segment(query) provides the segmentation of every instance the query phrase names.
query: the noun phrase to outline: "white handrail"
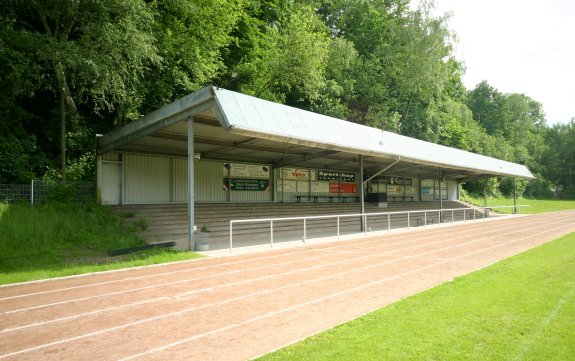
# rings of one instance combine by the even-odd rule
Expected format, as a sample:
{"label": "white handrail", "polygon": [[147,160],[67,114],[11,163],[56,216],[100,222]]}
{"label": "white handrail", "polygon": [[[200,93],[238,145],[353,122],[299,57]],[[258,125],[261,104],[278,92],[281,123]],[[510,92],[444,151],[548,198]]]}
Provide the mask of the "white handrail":
{"label": "white handrail", "polygon": [[488,219],[492,210],[499,209],[505,209],[514,208],[513,214],[518,214],[519,208],[528,208],[523,214],[529,214],[530,209],[530,205],[518,205],[516,206],[500,206],[484,207],[462,208],[436,209],[432,209],[405,211],[366,213],[343,214],[316,216],[281,217],[271,218],[264,218],[244,219],[230,220],[229,225],[230,232],[229,241],[229,248],[231,253],[233,248],[233,224],[244,223],[255,223],[270,222],[270,244],[273,249],[274,242],[274,221],[279,222],[284,221],[303,220],[304,229],[303,232],[303,242],[307,242],[307,220],[328,219],[337,218],[337,237],[340,238],[340,218],[361,217],[363,221],[364,233],[367,234],[367,218],[374,216],[383,216],[387,215],[388,231],[391,231],[391,215],[407,214],[408,220],[407,228],[410,229],[410,215],[416,213],[424,213],[423,223],[427,228],[427,212],[437,212],[439,216],[439,224],[443,223],[441,215],[445,212],[452,212],[451,222],[454,223],[454,211],[463,211],[463,223],[466,219],[465,215],[467,210],[473,209],[473,219],[476,219],[476,210],[482,210],[484,215],[484,220]]}

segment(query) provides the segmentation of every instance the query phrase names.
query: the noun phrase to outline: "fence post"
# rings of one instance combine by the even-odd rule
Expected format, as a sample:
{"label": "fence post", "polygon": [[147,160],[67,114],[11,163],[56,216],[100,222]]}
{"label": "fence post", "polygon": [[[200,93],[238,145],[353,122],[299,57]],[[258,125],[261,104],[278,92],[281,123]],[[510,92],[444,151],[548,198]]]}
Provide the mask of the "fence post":
{"label": "fence post", "polygon": [[340,239],[340,218],[341,217],[337,216],[337,238]]}
{"label": "fence post", "polygon": [[427,215],[426,217],[427,212],[425,210],[424,213],[424,226],[427,227]]}
{"label": "fence post", "polygon": [[232,253],[232,244],[233,240],[232,242],[233,228],[233,223],[234,222],[230,221],[230,232],[229,245],[230,253]]}
{"label": "fence post", "polygon": [[391,228],[390,225],[390,213],[386,214],[388,215],[388,231],[389,233]]}
{"label": "fence post", "polygon": [[303,224],[303,241],[305,244],[306,240],[306,220],[304,217]]}
{"label": "fence post", "polygon": [[32,179],[31,184],[31,205],[34,205],[34,179]]}
{"label": "fence post", "polygon": [[270,223],[270,243],[272,249],[273,247],[274,240],[273,233],[273,220],[271,220]]}
{"label": "fence post", "polygon": [[407,229],[410,230],[410,212],[408,212],[407,215],[408,226]]}

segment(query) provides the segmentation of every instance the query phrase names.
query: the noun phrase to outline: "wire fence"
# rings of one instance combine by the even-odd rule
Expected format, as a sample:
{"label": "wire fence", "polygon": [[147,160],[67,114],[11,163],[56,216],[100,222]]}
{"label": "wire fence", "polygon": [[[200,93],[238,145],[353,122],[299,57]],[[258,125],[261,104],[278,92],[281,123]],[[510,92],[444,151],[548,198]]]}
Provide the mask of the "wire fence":
{"label": "wire fence", "polygon": [[0,184],[0,202],[9,203],[27,203],[33,205],[40,205],[49,200],[58,201],[72,201],[81,203],[85,203],[94,201],[96,197],[95,184],[91,182],[61,182],[32,180],[30,184]]}

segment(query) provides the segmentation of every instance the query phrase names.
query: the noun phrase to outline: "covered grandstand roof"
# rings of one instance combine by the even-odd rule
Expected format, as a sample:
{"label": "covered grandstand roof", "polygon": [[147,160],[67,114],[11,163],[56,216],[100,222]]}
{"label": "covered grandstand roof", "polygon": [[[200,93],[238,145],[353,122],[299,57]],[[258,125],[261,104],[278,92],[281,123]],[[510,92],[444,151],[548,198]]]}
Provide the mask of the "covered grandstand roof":
{"label": "covered grandstand roof", "polygon": [[185,120],[194,117],[195,151],[201,153],[203,158],[269,163],[275,166],[289,166],[358,170],[358,155],[363,155],[365,170],[374,173],[390,164],[397,162],[388,173],[397,175],[430,176],[436,175],[438,166],[442,168],[442,176],[449,179],[464,180],[493,176],[534,177],[525,166],[412,138],[268,101],[219,88],[206,87],[159,109],[132,123],[108,133],[99,139],[98,148],[99,153],[118,150],[187,155],[187,128]]}

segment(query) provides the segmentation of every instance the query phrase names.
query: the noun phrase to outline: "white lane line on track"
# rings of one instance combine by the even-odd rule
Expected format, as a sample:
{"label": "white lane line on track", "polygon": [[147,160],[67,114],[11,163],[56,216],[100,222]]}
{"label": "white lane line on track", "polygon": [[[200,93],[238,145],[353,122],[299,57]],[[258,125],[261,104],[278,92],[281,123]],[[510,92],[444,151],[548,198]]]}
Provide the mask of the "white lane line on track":
{"label": "white lane line on track", "polygon": [[[156,273],[149,275],[129,277],[120,279],[100,282],[48,290],[13,296],[0,298],[0,301],[35,296],[44,294],[57,293],[70,290],[93,287],[109,284],[132,281],[136,280],[156,277],[180,273],[216,268],[224,266],[235,265],[249,262],[288,256],[305,251],[308,251],[314,247],[326,246],[317,244],[313,245],[308,248],[298,248],[290,249],[290,252],[270,256],[256,257],[241,261],[225,263],[188,269]],[[334,249],[346,247],[352,244],[365,243],[365,237],[364,239],[347,241],[344,245],[339,244],[331,246],[323,247]],[[468,223],[469,228],[476,227],[480,227],[484,221],[476,221],[476,223]],[[411,236],[411,232],[391,236],[395,238],[401,238]],[[427,230],[427,233],[437,233],[443,231],[443,228]],[[369,236],[366,238],[376,238],[372,241],[366,241],[370,243],[378,242],[377,238],[383,237],[386,235],[380,236]],[[457,223],[452,226],[462,226],[465,224]],[[542,218],[542,215],[532,215],[533,217]],[[508,219],[513,221],[513,218]],[[545,216],[551,217],[546,214]],[[19,287],[17,285],[13,287]]]}
{"label": "white lane line on track", "polygon": [[59,322],[77,318],[96,314],[108,311],[140,305],[155,302],[162,300],[169,300],[171,297],[159,297],[150,299],[122,305],[99,309],[92,311],[73,315],[57,319],[34,323],[12,328],[9,328],[1,330],[0,333],[6,333],[28,328],[40,326],[56,322]]}
{"label": "white lane line on track", "polygon": [[[276,277],[315,270],[332,266],[374,257],[379,257],[388,253],[422,247],[444,242],[444,240],[440,240],[422,244],[420,243],[413,246],[387,251],[374,255],[374,254],[346,259],[341,261],[332,262],[328,264],[323,264],[301,269],[293,270],[240,281],[225,284],[216,286],[199,289],[174,295],[174,298],[187,296],[203,292],[212,291],[221,288],[240,285],[241,284],[254,282]],[[33,326],[59,322],[74,317],[79,317],[79,315],[73,316],[45,321],[30,325],[26,325],[15,328],[4,330],[0,332],[7,332]],[[461,243],[442,249],[442,250],[463,245],[467,245],[470,241],[462,244]],[[96,311],[85,313],[80,315],[88,315],[95,313],[103,312],[105,310],[96,310]],[[125,307],[125,304],[121,306],[110,307],[105,309],[107,311],[113,310],[117,308]],[[500,234],[484,237],[482,241],[499,235]],[[393,245],[411,242],[409,241],[395,242]],[[475,237],[475,235],[467,235],[459,239],[464,239],[468,237]],[[372,249],[376,247],[368,247],[368,249]],[[477,242],[477,240],[471,242],[472,243]]]}
{"label": "white lane line on track", "polygon": [[[273,264],[245,269],[234,270],[218,274],[196,277],[153,285],[106,293],[97,295],[61,301],[12,310],[4,312],[3,314],[14,314],[27,311],[55,306],[70,303],[106,297],[139,291],[179,284],[228,275],[244,272],[276,267],[276,266],[302,262],[331,256],[333,254],[327,254],[300,259],[293,261],[292,260]],[[369,244],[376,243],[376,246],[366,247],[361,248],[361,250],[368,250],[391,246],[392,245],[414,242],[413,240],[402,241],[393,243],[382,243],[375,240],[369,242]],[[486,232],[494,232],[498,229],[504,229],[509,227],[503,226],[490,229]],[[457,232],[453,234],[469,234],[468,230],[461,229]],[[428,245],[438,243],[437,241],[422,245]],[[514,228],[523,227],[521,226],[511,227]],[[439,236],[443,237],[445,235],[441,234]],[[443,240],[438,241],[443,243]]]}
{"label": "white lane line on track", "polygon": [[[314,282],[322,281],[330,278],[341,277],[342,274],[348,274],[370,268],[374,268],[386,264],[423,255],[423,254],[446,250],[445,249],[434,250],[415,255],[405,256],[395,260],[385,262],[377,265],[373,265],[318,278],[311,280],[283,286],[275,289],[271,289],[237,297],[176,312],[161,315],[89,333],[25,349],[2,355],[0,355],[0,359],[25,353],[52,346],[66,343],[74,341],[141,324],[191,312],[251,297],[258,296],[276,291]],[[290,307],[283,310],[272,312],[262,316],[259,316],[253,319],[212,331],[186,339],[186,342],[202,337],[227,329],[252,322],[297,308],[310,304],[351,292],[393,279],[400,277],[402,275],[408,274],[435,266],[453,261],[453,259],[436,263],[432,265],[421,267],[405,273],[343,291],[308,302]],[[491,249],[518,242],[525,239],[551,231],[547,229],[544,231],[529,235],[512,241],[499,244],[480,250],[472,252],[462,255],[456,258],[465,257],[487,251]],[[131,356],[125,360],[150,353],[152,353],[148,351],[144,353]],[[560,227],[554,228],[556,230],[571,227],[571,224]],[[473,243],[478,241],[472,241],[466,243]],[[558,222],[552,222],[551,224],[560,223]],[[447,247],[452,248],[457,245]],[[530,229],[535,227],[527,227]]]}
{"label": "white lane line on track", "polygon": [[[379,257],[388,253],[407,250],[435,244],[445,242],[445,240],[440,240],[426,243],[419,243],[413,246],[406,247],[382,252],[377,254],[373,254],[351,258],[340,261],[332,262],[327,264],[323,264],[301,269],[277,273],[256,278],[252,278],[245,280],[209,287],[181,293],[171,296],[175,298],[180,297],[185,297],[193,294],[215,290],[221,288],[259,281],[279,276],[283,276],[296,273],[307,272],[336,265],[374,257]],[[103,309],[76,315],[45,321],[34,324],[21,326],[16,328],[7,329],[0,331],[0,332],[8,332],[28,327],[47,324],[57,322],[82,315],[88,315],[95,313],[103,312]],[[107,311],[113,310],[116,308],[126,307],[126,305],[121,305],[119,306],[109,307],[105,309]],[[387,246],[413,242],[411,239],[410,241],[404,241],[391,244],[387,244]],[[469,244],[469,242],[455,245],[443,249]],[[499,234],[487,237],[484,237],[483,240],[499,236]],[[464,239],[470,237],[475,237],[475,235],[467,235],[459,239]],[[367,249],[382,248],[380,247],[367,247]],[[472,242],[478,242],[476,240]]]}
{"label": "white lane line on track", "polygon": [[[548,232],[546,229],[545,231],[534,234],[512,241],[490,247],[485,249],[472,252],[453,259],[441,261],[431,265],[421,267],[389,277],[362,285],[343,291],[337,292],[333,294],[321,297],[317,299],[288,307],[277,311],[269,312],[263,315],[238,323],[187,338],[140,353],[123,358],[117,361],[126,361],[134,359],[157,352],[166,350],[182,344],[233,328],[235,328],[264,319],[285,313],[304,307],[358,291],[370,287],[385,283],[405,276],[441,265],[449,263],[462,257],[467,257],[471,255],[480,253],[494,248],[503,246],[518,242],[521,240]],[[566,228],[570,225],[556,228],[557,229]]]}

